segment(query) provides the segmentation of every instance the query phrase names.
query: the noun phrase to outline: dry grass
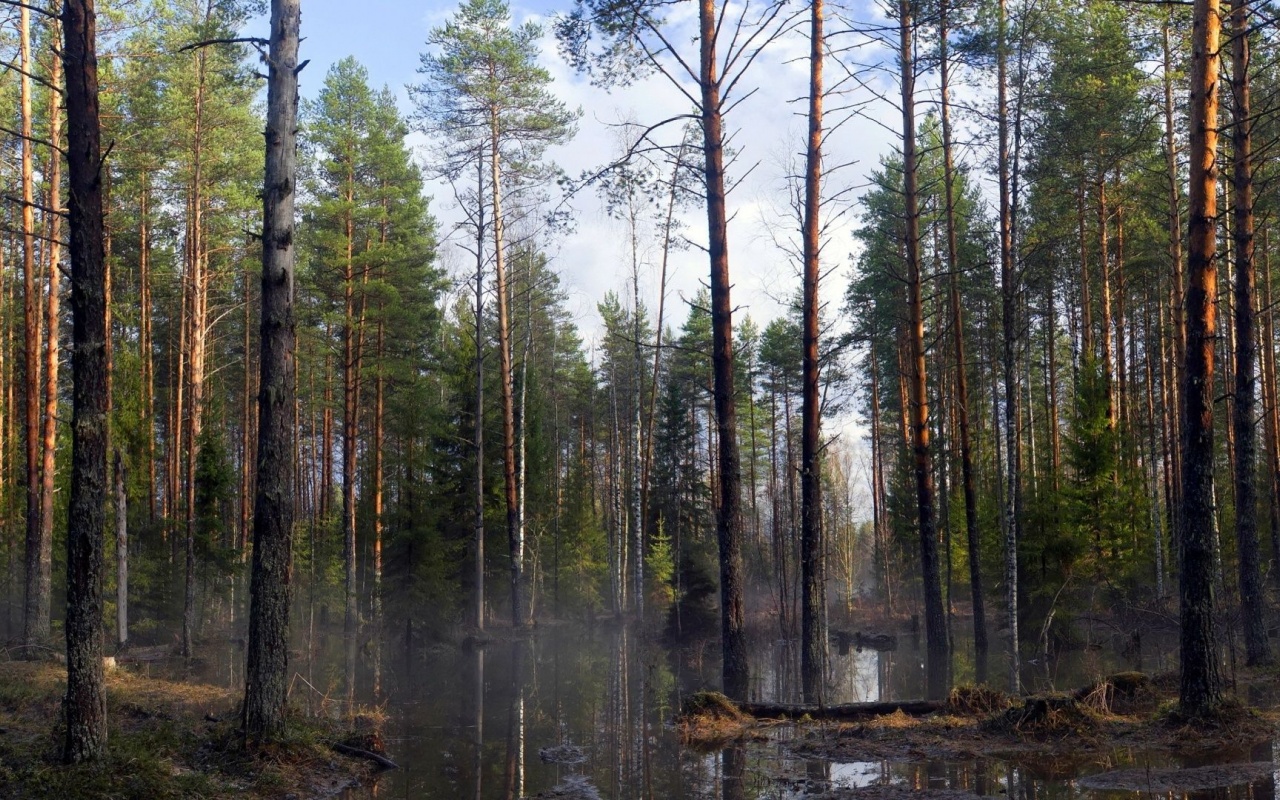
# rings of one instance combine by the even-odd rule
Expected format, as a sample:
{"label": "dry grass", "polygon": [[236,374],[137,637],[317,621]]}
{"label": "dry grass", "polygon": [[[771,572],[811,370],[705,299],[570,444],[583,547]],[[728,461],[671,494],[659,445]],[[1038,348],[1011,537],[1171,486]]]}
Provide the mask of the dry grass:
{"label": "dry grass", "polygon": [[958,716],[985,716],[1003,711],[1009,707],[1010,701],[1007,695],[1000,690],[985,686],[964,685],[953,688],[947,700],[946,706],[948,713]]}
{"label": "dry grass", "polygon": [[0,662],[0,757],[0,783],[7,797],[57,797],[61,799],[110,797],[183,798],[241,798],[328,797],[370,775],[372,765],[364,760],[347,758],[332,751],[331,744],[341,742],[370,751],[380,748],[380,718],[376,712],[343,721],[292,719],[282,743],[247,751],[237,730],[239,695],[221,687],[143,677],[118,668],[107,674],[109,754],[97,763],[70,767],[59,764],[61,737],[61,699],[66,686],[63,667],[47,663]]}
{"label": "dry grass", "polygon": [[718,692],[704,691],[686,697],[682,704],[681,712],[677,719],[677,728],[682,744],[697,748],[718,748],[730,742],[753,737],[753,732],[761,724],[752,717],[744,713],[726,696]]}

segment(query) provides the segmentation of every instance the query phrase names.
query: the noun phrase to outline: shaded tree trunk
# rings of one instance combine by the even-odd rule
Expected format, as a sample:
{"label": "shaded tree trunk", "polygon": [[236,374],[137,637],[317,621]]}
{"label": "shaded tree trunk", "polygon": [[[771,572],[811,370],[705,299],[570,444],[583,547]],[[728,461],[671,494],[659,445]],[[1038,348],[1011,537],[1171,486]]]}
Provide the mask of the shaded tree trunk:
{"label": "shaded tree trunk", "polygon": [[935,512],[935,494],[928,414],[922,268],[921,263],[917,180],[913,44],[914,8],[912,0],[899,0],[899,17],[905,217],[905,238],[909,364],[909,425],[917,504],[927,644],[927,693],[931,699],[940,699],[947,691],[949,646],[941,581]]}
{"label": "shaded tree trunk", "polygon": [[1232,113],[1234,216],[1235,380],[1235,515],[1242,617],[1247,663],[1251,666],[1268,663],[1271,658],[1264,616],[1264,604],[1257,530],[1256,455],[1256,354],[1253,180],[1249,69],[1250,53],[1248,30],[1250,15],[1246,0],[1234,0],[1232,4]]}
{"label": "shaded tree trunk", "polygon": [[[1007,477],[1007,492],[1004,499],[1005,535],[1005,583],[1009,636],[1009,691],[1014,695],[1021,692],[1018,612],[1018,544],[1020,537],[1020,446],[1018,434],[1018,378],[1016,370],[1017,308],[1017,292],[1012,237],[1012,217],[1010,192],[1007,93],[1007,71],[1006,12],[1005,1],[999,3],[998,44],[997,48],[999,153],[1000,259],[1003,343],[1004,403]],[[1083,328],[1087,342],[1091,334],[1088,319],[1087,279],[1082,259],[1082,285],[1085,289],[1084,306],[1086,321]],[[1092,354],[1087,343],[1084,352]]]}
{"label": "shaded tree trunk", "polygon": [[117,569],[116,582],[117,647],[122,649],[128,644],[128,590],[129,580],[128,557],[128,526],[126,480],[126,471],[120,451],[117,447],[115,451],[114,469],[115,489],[116,536],[115,538]]}
{"label": "shaded tree trunk", "polygon": [[517,473],[514,385],[505,245],[505,228],[502,213],[499,125],[495,111],[490,120],[490,180],[497,303],[499,363],[502,410],[504,491],[506,506],[506,524],[510,556],[512,620],[514,627],[524,626],[526,616],[523,583],[524,544],[520,516]]}
{"label": "shaded tree trunk", "polygon": [[250,744],[278,739],[284,731],[287,691],[289,607],[291,588],[293,504],[293,436],[295,320],[293,306],[294,272],[294,210],[296,179],[297,88],[300,0],[272,0],[264,188],[262,305],[257,474],[246,690],[242,716],[243,733]]}
{"label": "shaded tree trunk", "polygon": [[964,328],[959,281],[958,245],[955,212],[955,186],[950,109],[950,77],[948,12],[950,4],[944,0],[940,8],[940,65],[941,119],[943,153],[947,262],[950,275],[950,299],[956,370],[956,415],[959,433],[973,620],[977,681],[985,682],[988,645],[982,584],[976,484],[970,435],[967,366],[964,339]]}
{"label": "shaded tree trunk", "polygon": [[715,0],[699,0],[701,117],[706,180],[712,328],[712,361],[719,474],[717,528],[720,569],[722,670],[725,693],[734,698],[745,698],[749,674],[746,648],[740,500],[740,466],[737,440],[731,290],[729,267],[721,89],[716,56],[718,17]]}
{"label": "shaded tree trunk", "polygon": [[106,699],[103,672],[102,591],[106,510],[108,495],[107,460],[108,442],[105,265],[95,11],[93,0],[65,0],[62,13],[64,35],[63,56],[67,66],[65,99],[68,124],[67,158],[70,192],[69,213],[73,330],[73,368],[72,475],[69,504],[66,633],[67,659],[66,730],[63,758],[66,763],[77,763],[102,757],[107,743]]}

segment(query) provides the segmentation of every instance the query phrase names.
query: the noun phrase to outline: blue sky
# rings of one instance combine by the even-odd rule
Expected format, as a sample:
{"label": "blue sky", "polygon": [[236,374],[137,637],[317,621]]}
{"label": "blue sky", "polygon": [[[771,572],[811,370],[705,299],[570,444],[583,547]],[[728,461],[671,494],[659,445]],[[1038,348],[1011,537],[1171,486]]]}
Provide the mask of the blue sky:
{"label": "blue sky", "polygon": [[[799,288],[798,272],[776,243],[789,235],[784,177],[803,144],[807,40],[795,35],[771,47],[754,66],[750,81],[759,89],[727,119],[739,156],[735,167],[741,182],[730,198],[730,242],[736,319],[747,313],[761,326],[784,311],[782,303]],[[303,0],[302,57],[312,60],[302,76],[302,95],[313,98],[331,64],[350,54],[365,65],[375,86],[389,85],[409,112],[406,84],[413,82],[428,32],[454,12],[456,3],[419,3],[400,0]],[[687,111],[687,103],[663,78],[653,78],[626,90],[606,93],[572,72],[557,54],[551,37],[544,42],[543,62],[555,78],[554,91],[570,105],[584,109],[579,132],[572,144],[550,154],[571,176],[608,162],[620,147],[617,123],[625,118],[645,124]],[[589,347],[600,326],[596,305],[608,290],[618,291],[628,303],[630,266],[623,227],[606,216],[595,196],[581,195],[574,203],[575,229],[546,245],[569,296],[569,304]],[[896,108],[883,102],[872,105],[867,118],[850,121],[828,141],[827,164],[854,163],[843,183],[858,184],[893,146],[891,130],[902,120]],[[702,251],[689,249],[673,258],[667,294],[668,324],[677,331],[689,310],[681,299],[691,299],[706,282],[707,260]],[[836,229],[823,255],[829,265],[839,265],[825,284],[823,301],[838,307],[849,277],[850,230],[857,213]],[[446,238],[459,215],[444,187],[428,183],[425,191],[435,197],[433,208],[446,234],[441,260],[461,279],[471,269],[461,250]],[[641,299],[651,311],[658,301],[657,241],[649,239],[641,272]],[[570,3],[515,2],[512,7],[515,20],[545,19]],[[705,211],[692,209],[685,220],[694,240],[705,227]],[[419,133],[411,138],[423,165],[430,159],[429,143]],[[829,427],[846,430],[851,441],[861,437],[848,420]],[[266,35],[265,20],[254,24],[253,35]],[[692,41],[692,29],[678,31],[677,40]],[[892,96],[897,82],[879,87]]]}

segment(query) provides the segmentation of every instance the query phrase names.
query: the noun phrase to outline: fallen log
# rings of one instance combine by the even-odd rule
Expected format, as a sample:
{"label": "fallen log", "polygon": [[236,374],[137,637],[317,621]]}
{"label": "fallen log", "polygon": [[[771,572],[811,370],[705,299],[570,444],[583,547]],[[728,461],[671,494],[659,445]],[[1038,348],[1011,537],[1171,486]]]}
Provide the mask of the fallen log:
{"label": "fallen log", "polygon": [[389,770],[399,769],[399,765],[385,756],[377,753],[340,743],[335,743],[331,745],[332,749],[341,754],[370,760]]}
{"label": "fallen log", "polygon": [[855,703],[825,706],[790,704],[745,702],[734,704],[741,712],[756,718],[779,719],[798,719],[806,716],[815,720],[843,720],[888,715],[900,712],[912,716],[920,716],[943,711],[947,703],[940,701],[918,700]]}

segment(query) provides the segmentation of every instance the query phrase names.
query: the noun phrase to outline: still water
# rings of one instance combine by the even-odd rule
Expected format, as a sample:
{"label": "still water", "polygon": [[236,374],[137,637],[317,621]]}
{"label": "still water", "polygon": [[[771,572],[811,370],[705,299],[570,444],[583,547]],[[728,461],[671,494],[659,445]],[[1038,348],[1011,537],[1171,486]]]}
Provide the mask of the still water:
{"label": "still water", "polygon": [[[719,654],[713,641],[673,645],[624,627],[543,627],[528,639],[471,649],[449,646],[350,650],[339,636],[318,638],[311,658],[295,653],[293,697],[315,713],[338,713],[349,702],[381,706],[389,717],[384,730],[387,751],[402,769],[382,774],[374,786],[348,792],[343,798],[497,798],[548,797],[629,800],[673,798],[802,799],[845,788],[874,786],[958,790],[1030,800],[1135,800],[1140,793],[1086,791],[1075,784],[1078,776],[997,761],[893,763],[883,762],[831,763],[799,759],[788,750],[789,730],[779,728],[768,740],[710,753],[681,746],[671,722],[683,695],[717,685]],[[832,648],[833,703],[921,698],[924,684],[922,641],[906,633],[892,652]],[[1134,648],[1115,641],[1098,649],[1073,651],[1053,660],[1033,659],[1025,665],[1024,679],[1029,689],[1070,689],[1124,668],[1158,672],[1174,668],[1166,643]],[[798,655],[794,646],[762,635],[752,643],[752,700],[797,702]],[[1253,800],[1276,797],[1274,778],[1193,796],[1208,800]],[[1123,751],[1087,771],[1118,768],[1187,766],[1165,756]],[[209,666],[219,680],[233,686],[240,680],[237,653]],[[954,659],[956,682],[972,681],[973,659],[962,643]],[[1263,751],[1221,754],[1217,762],[1273,760],[1269,745]],[[993,658],[991,676],[1004,675]],[[355,686],[345,680],[354,663]]]}

